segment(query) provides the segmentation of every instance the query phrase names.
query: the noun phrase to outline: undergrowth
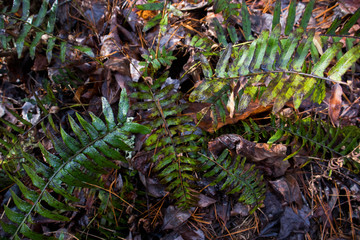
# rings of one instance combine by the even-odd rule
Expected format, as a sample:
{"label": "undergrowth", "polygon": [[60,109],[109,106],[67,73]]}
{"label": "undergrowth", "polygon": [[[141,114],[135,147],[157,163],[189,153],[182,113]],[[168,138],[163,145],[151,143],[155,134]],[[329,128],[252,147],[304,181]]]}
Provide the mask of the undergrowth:
{"label": "undergrowth", "polygon": [[[315,30],[306,30],[315,1],[309,1],[299,26],[295,26],[295,0],[291,2],[284,32],[279,24],[281,6],[278,0],[275,7],[272,29],[264,31],[255,38],[251,32],[250,18],[245,4],[233,4],[229,0],[213,1],[214,13],[222,13],[226,20],[221,24],[217,18],[212,19],[217,39],[196,35],[186,37],[187,47],[193,51],[196,64],[200,64],[204,80],[187,96],[190,102],[207,103],[197,115],[196,121],[186,113],[189,108],[186,98],[169,76],[169,69],[176,58],[170,50],[160,46],[160,41],[143,56],[142,68],[136,70],[142,74],[139,82],[128,82],[130,103],[126,89],[122,89],[116,116],[106,98],[102,98],[102,118],[90,112],[84,117],[76,113],[76,119],[68,115],[68,127],[58,127],[45,107],[41,106],[43,113],[47,114],[52,130],[41,122],[46,139],[51,140],[54,150],[49,150],[39,141],[34,141],[25,134],[34,126],[11,109],[7,110],[23,124],[22,128],[0,118],[2,123],[0,130],[4,137],[0,139],[2,159],[2,170],[7,172],[13,183],[21,190],[17,193],[11,190],[11,204],[3,206],[6,217],[1,222],[1,227],[15,239],[27,238],[34,239],[51,238],[35,231],[35,220],[37,216],[61,222],[71,221],[70,213],[76,211],[77,193],[88,190],[101,200],[99,210],[110,225],[118,227],[117,221],[112,214],[105,214],[107,207],[133,206],[125,200],[120,203],[107,203],[110,193],[93,189],[105,189],[104,177],[108,172],[120,171],[127,180],[139,176],[132,169],[130,156],[134,149],[134,138],[140,134],[147,136],[140,150],[151,155],[149,174],[159,180],[179,209],[188,210],[197,205],[202,190],[198,182],[205,179],[211,186],[215,186],[244,204],[249,205],[253,214],[262,204],[267,188],[262,173],[253,162],[242,155],[233,156],[228,148],[216,157],[207,147],[209,141],[225,134],[237,134],[252,142],[284,145],[289,149],[284,161],[291,159],[304,150],[311,156],[323,159],[342,158],[352,171],[359,172],[359,163],[349,157],[359,145],[359,128],[355,126],[335,127],[318,118],[303,118],[296,115],[289,119],[275,114],[264,124],[250,118],[219,129],[217,124],[245,112],[253,101],[264,106],[272,104],[273,114],[277,113],[291,100],[296,111],[307,98],[319,105],[325,100],[327,85],[345,85],[342,79],[360,56],[360,46],[348,41],[345,53],[339,38],[333,37],[333,42],[327,41],[338,27],[341,35],[347,34],[360,15],[359,9],[343,26],[336,20],[328,31],[328,35],[321,36],[322,47],[315,45]],[[21,1],[22,17],[18,17],[20,1],[14,1],[11,9],[4,7],[0,14],[0,27],[8,31],[15,24],[21,25],[21,33],[14,35],[0,34],[3,51],[15,46],[19,58],[27,51],[33,59],[41,37],[48,34],[46,56],[48,63],[56,56],[65,61],[68,42],[55,36],[54,31],[58,1],[43,1],[40,10],[34,13],[29,10],[30,1]],[[169,15],[181,15],[169,4],[155,2],[137,6],[139,10],[157,11],[156,15],[144,26],[143,33],[159,26],[158,39],[161,39],[169,26]],[[210,114],[215,134],[206,133],[198,127],[206,114]],[[231,15],[242,15],[242,34],[226,21]],[[58,84],[62,85],[61,78],[76,80],[76,75],[63,71],[53,80]],[[94,58],[92,50],[86,46],[72,46]],[[129,109],[139,115],[137,124],[128,115]],[[28,137],[27,149],[17,143]],[[129,181],[126,185],[128,191],[137,191]],[[55,45],[60,51],[54,52]]]}

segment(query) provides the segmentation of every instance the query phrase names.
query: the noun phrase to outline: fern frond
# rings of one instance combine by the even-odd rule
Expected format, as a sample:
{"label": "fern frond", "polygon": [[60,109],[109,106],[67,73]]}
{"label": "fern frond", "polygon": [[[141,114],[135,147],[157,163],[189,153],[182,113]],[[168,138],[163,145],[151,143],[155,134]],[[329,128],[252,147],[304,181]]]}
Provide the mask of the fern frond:
{"label": "fern frond", "polygon": [[[195,57],[200,59],[205,79],[190,95],[189,101],[205,101],[211,104],[210,110],[213,117],[214,128],[216,128],[218,119],[221,112],[225,112],[229,102],[235,102],[237,112],[244,112],[252,100],[259,98],[261,104],[265,106],[273,102],[273,112],[277,112],[292,98],[296,109],[298,108],[304,99],[310,96],[314,102],[321,103],[325,97],[325,81],[340,83],[341,78],[360,56],[360,45],[353,46],[353,41],[347,41],[347,52],[342,54],[342,44],[337,43],[341,38],[335,36],[335,30],[340,27],[339,34],[346,34],[360,16],[360,8],[341,28],[339,20],[328,32],[333,35],[334,43],[329,46],[328,36],[321,36],[324,47],[328,49],[322,54],[322,50],[313,43],[314,30],[307,31],[303,30],[307,27],[315,0],[310,1],[307,5],[304,14],[301,18],[300,27],[293,30],[296,8],[296,1],[291,1],[285,28],[285,36],[282,36],[279,22],[281,11],[280,1],[278,0],[275,7],[272,31],[263,31],[259,37],[253,41],[233,45],[229,43],[229,39],[234,43],[233,39],[237,34],[232,31],[230,26],[223,28],[215,17],[214,22],[218,43],[225,47],[219,54],[211,49],[211,44],[205,44],[207,38],[194,37],[189,44],[198,50]],[[250,17],[246,15],[246,11],[242,11],[243,29],[248,28],[248,22]],[[210,56],[219,56],[214,73],[210,64]],[[336,57],[338,61],[329,69],[330,64]],[[224,96],[220,105],[218,96]],[[214,4],[224,4],[224,0]],[[244,34],[249,38],[249,30]],[[224,11],[225,5],[218,9]],[[243,4],[243,10],[247,7]]]}
{"label": "fern frond", "polygon": [[[341,48],[341,44],[335,44],[326,51],[317,62],[310,66],[305,65],[305,59],[308,54],[311,46],[314,34],[313,30],[306,33],[300,28],[294,32],[286,39],[280,40],[280,27],[278,26],[271,33],[264,31],[259,38],[251,43],[250,46],[232,47],[230,43],[226,49],[222,52],[215,70],[215,76],[209,78],[201,84],[191,94],[189,99],[192,101],[200,101],[207,100],[219,91],[223,94],[229,95],[228,88],[223,88],[235,80],[233,90],[238,105],[237,110],[241,112],[245,110],[252,99],[257,97],[261,88],[265,89],[260,99],[260,103],[265,106],[275,99],[273,111],[277,112],[293,97],[295,108],[299,107],[304,97],[308,96],[315,91],[313,95],[313,101],[321,103],[325,97],[325,85],[324,81],[318,82],[323,79],[332,82],[341,83],[341,78],[352,65],[360,56],[360,45],[356,45],[343,55],[339,61],[327,72],[326,70]],[[244,77],[247,81],[246,86],[241,81]],[[210,75],[204,73],[205,77]],[[202,63],[207,64],[203,59]],[[240,84],[243,90],[239,88]],[[268,85],[265,87],[260,87],[264,85]],[[327,77],[323,77],[326,73]]]}
{"label": "fern frond", "polygon": [[[336,128],[325,122],[318,120],[314,120],[310,118],[295,120],[291,118],[281,118],[276,120],[275,116],[272,116],[270,125],[260,126],[257,123],[250,119],[248,123],[244,121],[242,122],[243,128],[237,126],[237,131],[241,132],[245,132],[244,138],[257,142],[267,142],[268,144],[281,143],[291,147],[291,153],[284,160],[288,159],[299,153],[303,149],[307,151],[311,156],[318,157],[322,159],[328,159],[338,157],[342,157],[350,153],[357,146],[360,139],[360,129],[355,126],[349,126],[341,128]],[[220,134],[225,134],[224,130],[219,130]]]}
{"label": "fern frond", "polygon": [[[30,15],[30,10],[31,0],[14,0],[12,7],[8,12],[8,7],[4,7],[0,12],[0,29],[3,31],[0,35],[0,47],[6,50],[10,47],[12,41],[16,49],[18,57],[19,59],[22,55],[25,44],[26,42],[29,47],[29,53],[31,58],[35,58],[35,51],[40,42],[41,39],[45,34],[49,36],[47,41],[46,56],[49,63],[53,56],[53,50],[56,45],[56,42],[59,42],[60,53],[59,55],[62,62],[65,62],[65,55],[67,48],[67,42],[57,37],[53,34],[56,21],[56,15],[58,7],[58,0],[53,1],[51,6],[49,0],[43,0],[40,9],[35,13]],[[72,47],[86,54],[91,57],[95,57],[90,48],[82,46],[74,46]],[[10,34],[6,33],[16,24],[21,24],[22,28],[19,34]],[[16,14],[20,9],[22,12],[22,16],[18,18]]]}
{"label": "fern frond", "polygon": [[[32,183],[34,190],[25,185],[22,181],[15,177],[11,176],[12,180],[18,185],[25,200],[22,199],[13,192],[12,193],[17,210],[5,208],[5,213],[8,218],[14,224],[8,224],[1,222],[2,227],[14,236],[12,237],[19,238],[20,234],[32,239],[45,239],[45,237],[34,232],[26,224],[33,224],[33,215],[36,213],[46,218],[62,221],[67,221],[70,219],[62,214],[65,211],[73,210],[69,203],[77,200],[72,193],[74,186],[79,187],[91,187],[91,185],[102,186],[101,174],[105,173],[111,168],[120,168],[112,161],[117,160],[125,161],[124,152],[132,149],[132,145],[129,140],[129,134],[136,133],[148,133],[149,129],[141,125],[127,121],[127,113],[129,108],[129,104],[125,90],[122,90],[118,114],[116,119],[109,104],[105,98],[102,99],[103,113],[105,122],[90,112],[91,123],[87,122],[84,118],[77,114],[78,123],[69,115],[69,122],[75,138],[61,128],[61,140],[53,135],[53,142],[57,155],[52,154],[45,149],[40,143],[39,146],[46,163],[40,161],[31,155],[23,152],[23,157],[27,160],[23,166]],[[65,203],[59,200],[53,196],[52,191],[63,197]],[[45,203],[55,210],[50,210],[43,205]]]}
{"label": "fern frond", "polygon": [[221,186],[220,190],[227,190],[227,194],[240,194],[238,201],[248,205],[254,205],[250,212],[252,213],[260,206],[265,197],[266,188],[264,183],[262,181],[262,175],[258,174],[258,170],[254,170],[255,164],[246,170],[245,166],[246,158],[242,158],[238,155],[234,161],[227,150],[224,150],[220,156],[217,159],[209,158],[204,155],[199,159],[203,165],[201,171],[205,172],[203,176],[207,178],[212,178],[210,185],[212,186],[218,184]]}
{"label": "fern frond", "polygon": [[169,66],[173,60],[176,60],[176,57],[172,56],[172,51],[166,51],[164,46],[161,52],[157,53],[152,49],[149,50],[149,55],[143,54],[142,56],[145,60],[145,62],[140,62],[139,65],[145,66],[140,70],[144,70],[145,76],[150,68],[150,72],[154,72],[158,70],[163,66]]}
{"label": "fern frond", "polygon": [[[38,12],[34,15],[30,15],[30,0],[26,0],[22,1],[22,16],[23,17],[19,18],[14,15],[20,8],[20,0],[15,0],[13,4],[12,8],[9,13],[4,9],[0,14],[0,26],[4,26],[5,31],[9,26],[5,25],[5,18],[9,18],[13,21],[23,23],[21,33],[14,39],[19,59],[21,57],[25,41],[33,28],[36,32],[36,35],[30,43],[29,51],[32,58],[35,56],[35,49],[40,41],[42,35],[47,34],[52,34],[55,24],[58,1],[56,0],[54,2],[49,10],[49,13],[47,13],[49,4],[49,0],[43,0],[42,4]],[[55,37],[50,37],[47,50],[48,59],[50,62],[53,47],[56,39]],[[1,39],[2,43],[2,46],[5,50],[8,46],[8,43],[11,39],[11,37],[6,37],[4,34]],[[41,29],[41,25],[47,24],[46,30]]]}
{"label": "fern frond", "polygon": [[6,108],[9,114],[10,114],[23,124],[23,127],[19,127],[19,126],[8,121],[3,118],[0,118],[0,122],[4,125],[0,127],[0,132],[2,136],[0,140],[0,148],[1,164],[7,164],[12,165],[16,162],[12,160],[14,159],[21,158],[21,151],[19,146],[21,145],[25,148],[35,144],[34,138],[30,136],[29,131],[33,125],[28,121],[26,120],[14,111],[8,108]]}
{"label": "fern frond", "polygon": [[136,98],[139,102],[132,105],[133,109],[141,109],[147,111],[147,118],[150,120],[149,127],[154,129],[152,134],[148,138],[145,143],[145,151],[155,150],[156,153],[153,157],[153,161],[157,163],[154,170],[159,174],[157,175],[163,184],[167,186],[167,190],[172,193],[172,197],[176,199],[178,205],[185,208],[190,206],[196,201],[197,192],[192,188],[192,184],[195,180],[193,174],[196,169],[198,162],[194,156],[199,149],[199,147],[192,144],[192,142],[199,140],[199,135],[195,134],[196,129],[192,124],[192,118],[180,114],[187,107],[186,104],[177,104],[180,100],[181,94],[175,89],[173,84],[166,85],[165,83],[168,75],[168,71],[160,77],[154,80],[153,85],[148,81],[144,83],[134,83],[131,85],[140,91],[132,94],[131,97]]}

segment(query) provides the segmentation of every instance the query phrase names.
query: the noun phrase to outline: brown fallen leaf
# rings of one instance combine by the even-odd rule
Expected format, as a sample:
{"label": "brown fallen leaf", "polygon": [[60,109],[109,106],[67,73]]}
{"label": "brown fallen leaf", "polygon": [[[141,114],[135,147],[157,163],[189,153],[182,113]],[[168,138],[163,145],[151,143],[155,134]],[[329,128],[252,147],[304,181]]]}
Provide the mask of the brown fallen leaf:
{"label": "brown fallen leaf", "polygon": [[200,194],[199,196],[199,200],[197,204],[197,206],[201,207],[202,208],[208,207],[210,205],[216,202],[216,200],[207,196],[203,194]]}
{"label": "brown fallen leaf", "polygon": [[191,213],[189,211],[181,210],[177,209],[177,208],[171,205],[166,209],[165,214],[162,228],[163,230],[174,229],[178,227],[185,222],[191,217]]}
{"label": "brown fallen leaf", "polygon": [[264,160],[268,158],[276,157],[280,157],[285,158],[286,156],[286,146],[281,144],[274,144],[269,148],[269,144],[261,143],[256,143],[249,141],[245,139],[241,136],[236,134],[224,134],[217,138],[213,141],[209,142],[209,149],[213,154],[218,155],[226,148],[232,150],[236,150],[236,154],[240,154],[250,159],[255,162]]}
{"label": "brown fallen leaf", "polygon": [[[219,115],[218,120],[218,124],[215,129],[213,125],[213,120],[210,115],[211,111],[207,111],[207,114],[201,118],[201,122],[197,125],[202,129],[210,133],[212,133],[216,130],[226,125],[233,124],[237,123],[238,121],[246,119],[251,116],[266,112],[268,112],[272,109],[273,105],[264,106],[260,105],[258,100],[250,103],[245,112],[241,113],[235,112],[233,118],[231,118],[228,115],[223,123]],[[184,111],[185,115],[189,115],[193,118],[195,122],[198,122],[197,115],[201,110],[211,107],[209,103],[190,103],[188,109]]]}
{"label": "brown fallen leaf", "polygon": [[284,175],[287,170],[290,166],[290,162],[282,160],[286,157],[286,146],[282,144],[273,144],[270,148],[269,144],[252,142],[245,139],[239,135],[233,134],[224,134],[217,138],[213,141],[209,142],[208,147],[212,154],[219,156],[224,149],[228,149],[236,153],[233,153],[239,155],[246,157],[249,160],[255,162],[262,162],[257,166],[263,170],[265,175],[275,177],[279,177]]}
{"label": "brown fallen leaf", "polygon": [[234,92],[231,92],[231,94],[229,98],[229,100],[226,107],[230,114],[229,115],[230,118],[233,118],[235,110],[235,103]]}
{"label": "brown fallen leaf", "polygon": [[329,116],[331,120],[332,124],[338,126],[339,124],[339,119],[342,103],[342,92],[343,94],[342,87],[339,85],[341,84],[336,84],[332,86],[331,95],[329,102]]}
{"label": "brown fallen leaf", "polygon": [[270,181],[271,186],[279,193],[281,194],[285,202],[289,203],[287,204],[296,203],[301,209],[302,205],[302,201],[300,188],[297,181],[292,175],[288,174],[285,175],[285,176],[278,179],[274,181]]}

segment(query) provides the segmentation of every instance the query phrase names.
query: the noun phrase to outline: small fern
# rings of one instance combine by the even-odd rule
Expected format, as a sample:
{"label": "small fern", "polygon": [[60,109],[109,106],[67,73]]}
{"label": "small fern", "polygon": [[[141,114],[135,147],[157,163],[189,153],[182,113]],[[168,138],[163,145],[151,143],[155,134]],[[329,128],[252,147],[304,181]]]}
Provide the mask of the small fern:
{"label": "small fern", "polygon": [[0,133],[2,137],[0,139],[0,188],[4,189],[10,186],[13,183],[2,166],[6,165],[12,169],[16,169],[19,163],[22,159],[22,155],[20,146],[24,149],[30,148],[36,145],[36,141],[31,132],[32,124],[23,118],[14,111],[7,108],[6,111],[18,120],[23,126],[18,125],[5,120],[4,117],[0,117],[0,121],[3,125],[0,128]]}
{"label": "small fern", "polygon": [[275,123],[274,117],[272,123],[272,128],[274,131],[273,135],[269,138],[268,143],[271,144],[276,142],[281,139],[280,141],[290,143],[291,141],[296,148],[286,159],[296,155],[305,145],[312,156],[319,156],[323,159],[326,159],[338,156],[344,156],[351,152],[358,144],[360,137],[360,128],[353,126],[349,126],[341,128],[335,128],[330,125],[319,120],[313,120],[309,118],[302,120],[295,121],[292,119],[284,119],[280,118],[279,122]]}
{"label": "small fern", "polygon": [[234,161],[227,150],[224,150],[220,156],[217,159],[209,158],[204,155],[198,159],[203,165],[200,172],[205,172],[203,177],[208,178],[213,178],[210,185],[212,186],[218,184],[221,186],[220,190],[226,190],[228,194],[240,194],[238,201],[248,205],[253,205],[252,209],[249,213],[253,213],[261,204],[265,197],[266,188],[264,183],[262,181],[262,175],[258,175],[258,170],[254,170],[255,164],[246,170],[245,166],[246,158],[242,158],[238,155]]}
{"label": "small fern", "polygon": [[168,75],[168,72],[154,80],[153,82],[148,80],[143,83],[133,83],[132,86],[139,90],[130,96],[142,102],[133,104],[132,108],[146,111],[147,119],[152,122],[147,125],[154,130],[145,143],[145,151],[156,150],[152,160],[156,163],[155,169],[162,183],[167,186],[167,190],[172,193],[172,197],[176,199],[179,206],[186,208],[195,202],[197,193],[192,187],[192,183],[196,180],[193,174],[196,169],[198,163],[197,159],[193,157],[200,148],[190,143],[199,140],[199,135],[195,134],[196,128],[191,124],[192,120],[190,117],[181,115],[182,111],[187,108],[186,104],[179,104],[181,93],[174,89],[174,84],[164,85]]}
{"label": "small fern", "polygon": [[[30,7],[32,3],[30,0],[14,0],[12,7],[8,12],[8,6],[2,6],[2,10],[0,12],[0,28],[3,32],[0,35],[0,45],[5,51],[12,45],[11,42],[13,42],[19,58],[22,56],[24,46],[29,46],[29,53],[31,58],[35,58],[35,52],[36,48],[39,44],[41,39],[45,34],[49,36],[47,41],[46,56],[49,63],[53,56],[53,50],[57,42],[59,42],[60,53],[59,56],[62,62],[64,62],[67,48],[67,42],[53,35],[56,21],[56,15],[58,7],[58,0],[53,1],[52,5],[50,6],[49,0],[43,0],[39,11],[31,15],[30,14]],[[82,46],[74,46],[72,47],[92,57],[95,57],[90,48]],[[14,33],[8,34],[16,24],[22,24],[22,29],[18,35]],[[17,17],[16,13],[21,10],[22,13],[22,17]],[[32,36],[34,32],[36,36]],[[41,27],[46,25],[46,28]]]}
{"label": "small fern", "polygon": [[160,54],[158,54],[152,49],[149,50],[149,55],[143,54],[142,56],[145,60],[144,62],[140,62],[139,65],[143,66],[145,66],[141,69],[144,70],[144,76],[146,76],[148,72],[154,73],[155,72],[161,68],[161,66],[169,66],[173,60],[176,60],[176,57],[172,56],[173,52],[171,51],[166,51],[164,46]]}
{"label": "small fern", "polygon": [[[79,187],[92,187],[88,184],[102,186],[100,175],[106,173],[109,168],[120,168],[112,161],[117,160],[126,161],[123,151],[128,151],[132,149],[129,143],[129,135],[132,133],[149,133],[148,129],[141,125],[127,121],[127,115],[129,104],[125,90],[122,90],[117,119],[117,124],[111,108],[109,104],[105,98],[102,99],[103,111],[105,118],[105,122],[90,112],[92,123],[87,122],[84,118],[77,114],[77,118],[80,124],[79,126],[74,119],[69,116],[69,122],[72,130],[76,137],[75,139],[63,129],[60,130],[62,141],[53,135],[53,140],[54,146],[58,156],[54,155],[49,152],[39,143],[40,148],[46,162],[42,162],[31,155],[23,152],[23,157],[27,160],[23,166],[33,185],[37,190],[28,187],[21,181],[17,178],[10,175],[13,181],[17,184],[20,189],[24,199],[11,192],[16,208],[14,209],[5,206],[5,214],[12,224],[1,222],[3,229],[13,235],[13,238],[20,239],[20,234],[32,239],[45,239],[44,235],[31,231],[31,225],[33,222],[33,215],[37,213],[46,218],[62,221],[67,221],[70,219],[62,214],[65,211],[75,210],[68,203],[78,201],[72,194],[74,186]],[[66,203],[60,201],[53,196],[52,192],[61,195]],[[45,203],[55,210],[48,210],[43,204]]]}
{"label": "small fern", "polygon": [[319,157],[323,159],[327,159],[346,156],[348,154],[355,148],[356,148],[360,139],[360,129],[355,126],[349,126],[341,128],[332,127],[331,125],[320,120],[316,120],[309,118],[304,119],[282,118],[276,119],[274,115],[272,115],[270,124],[264,125],[259,125],[251,119],[248,121],[242,121],[238,126],[221,128],[217,134],[225,134],[229,131],[232,133],[241,133],[245,139],[257,142],[266,142],[269,144],[280,143],[285,144],[291,148],[291,152],[284,160],[289,159],[299,153],[303,149],[307,151],[310,156]]}

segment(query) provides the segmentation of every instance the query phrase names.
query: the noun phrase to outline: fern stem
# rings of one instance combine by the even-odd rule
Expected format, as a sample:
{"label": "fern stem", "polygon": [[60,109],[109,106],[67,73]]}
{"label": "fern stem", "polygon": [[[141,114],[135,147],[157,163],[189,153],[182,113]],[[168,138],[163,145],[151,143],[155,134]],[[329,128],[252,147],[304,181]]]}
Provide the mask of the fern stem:
{"label": "fern stem", "polygon": [[[332,79],[311,74],[288,70],[270,70],[268,71],[251,73],[243,75],[241,76],[245,77],[250,76],[263,75],[273,73],[279,73],[290,74],[294,74],[312,78],[324,80],[332,82],[337,83],[348,86],[348,84],[346,83],[337,81]],[[238,76],[234,77],[213,77],[212,79],[216,80],[217,79],[237,79],[240,77]]]}

